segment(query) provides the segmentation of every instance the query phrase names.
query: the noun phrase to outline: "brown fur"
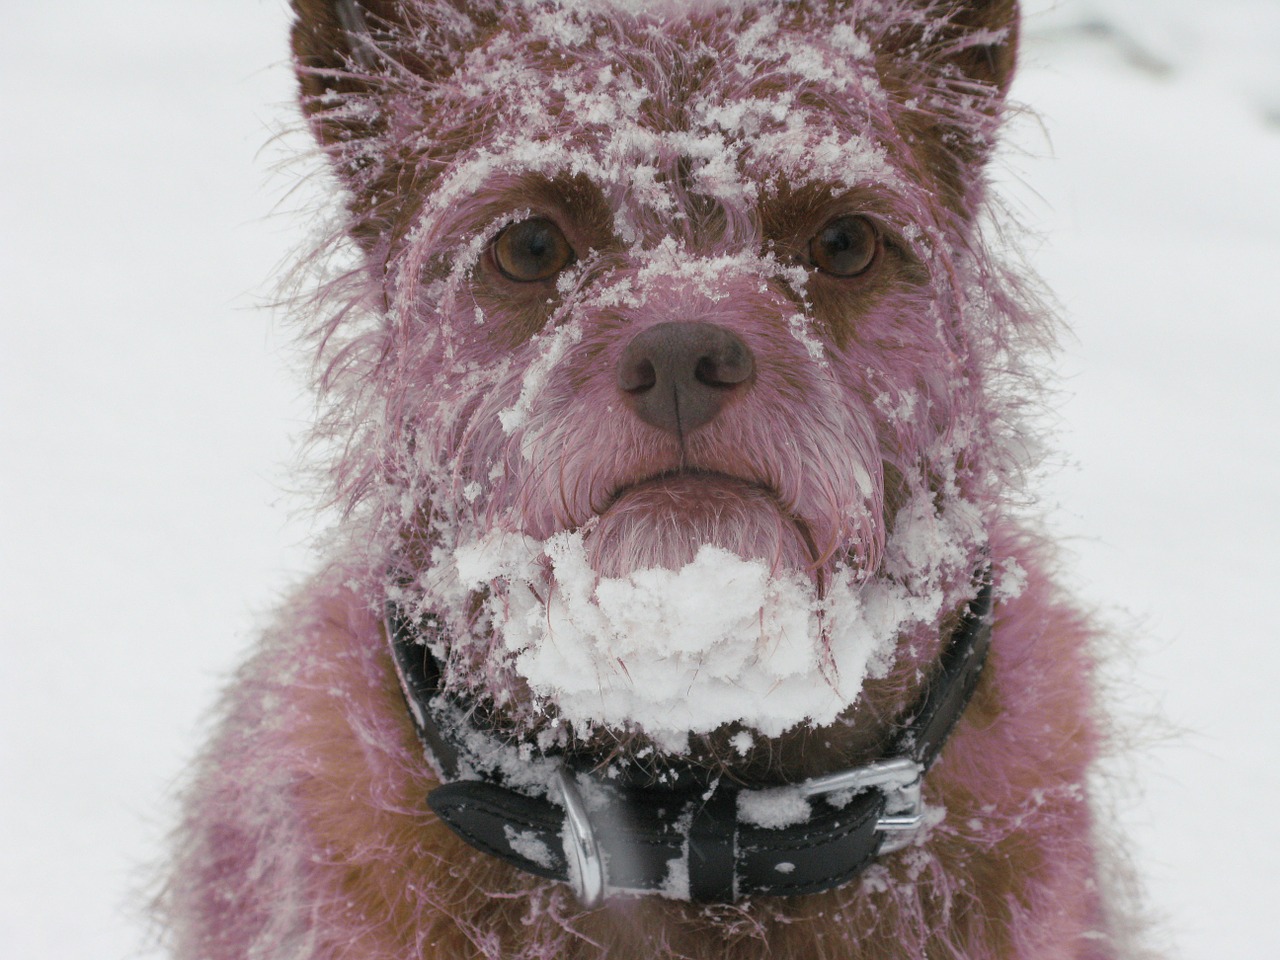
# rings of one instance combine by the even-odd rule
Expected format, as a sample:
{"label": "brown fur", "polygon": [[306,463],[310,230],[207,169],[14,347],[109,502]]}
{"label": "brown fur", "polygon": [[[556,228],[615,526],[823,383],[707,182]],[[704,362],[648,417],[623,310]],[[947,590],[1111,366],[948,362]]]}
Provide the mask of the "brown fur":
{"label": "brown fur", "polygon": [[[915,495],[980,504],[986,536],[939,588],[953,600],[934,622],[904,630],[888,674],[870,679],[837,722],[815,729],[804,723],[737,755],[733,723],[693,740],[690,760],[743,782],[785,783],[878,759],[959,621],[974,570],[990,559],[997,572],[997,615],[988,667],[923,790],[933,821],[918,843],[881,858],[858,879],[822,894],[706,906],[656,898],[616,898],[593,911],[581,908],[567,886],[536,879],[467,846],[429,812],[424,799],[436,785],[403,703],[378,614],[391,568],[412,577],[432,569],[449,496],[494,465],[521,470],[506,434],[484,433],[519,387],[449,392],[455,370],[419,344],[434,335],[413,297],[449,273],[447,257],[412,237],[416,217],[463,151],[489,134],[497,113],[431,115],[417,98],[503,29],[500,17],[446,4],[363,1],[373,40],[396,47],[399,79],[369,75],[339,26],[334,0],[293,0],[299,18],[292,37],[308,118],[348,189],[349,224],[372,281],[317,330],[332,409],[324,427],[342,441],[333,471],[336,494],[358,509],[385,486],[386,499],[352,525],[378,546],[351,550],[296,597],[226,696],[220,728],[189,791],[178,862],[165,900],[179,956],[191,960],[713,960],[1101,960],[1112,957],[1085,783],[1099,747],[1089,625],[1052,584],[1050,552],[1008,517],[1014,401],[1000,394],[1008,355],[1036,340],[1035,319],[979,253],[964,261],[985,188],[981,172],[1017,52],[1014,0],[884,3],[897,19],[877,35],[876,66],[891,106],[864,119],[906,185],[898,194],[874,182],[846,190],[776,178],[748,213],[694,192],[687,164],[666,172],[682,216],[638,216],[645,237],[679,237],[694,257],[763,238],[781,263],[800,263],[822,226],[851,211],[889,223],[905,218],[926,243],[887,238],[878,268],[856,283],[814,273],[803,298],[770,281],[704,301],[675,284],[630,313],[587,310],[588,334],[557,371],[547,430],[528,434],[551,446],[598,412],[603,427],[544,456],[512,497],[531,538],[592,524],[595,573],[615,577],[646,564],[678,569],[718,523],[821,587],[840,563],[880,564],[900,509]],[[760,389],[737,394],[714,427],[675,442],[627,419],[605,422],[616,355],[630,328],[674,316],[700,315],[738,329],[758,358]],[[478,368],[530,357],[567,295],[552,280],[516,287],[495,270],[488,247],[457,301],[431,304],[440,325],[467,317],[458,355]],[[631,269],[606,190],[583,175],[500,175],[447,214],[490,222],[515,209],[555,211],[574,250],[592,253],[599,273]],[[516,694],[495,720],[529,741],[552,714],[494,654],[491,636],[456,655],[474,684]],[[644,102],[653,129],[688,129],[686,98],[710,72],[691,52],[711,21],[673,39],[661,94]],[[871,517],[851,519],[849,491],[827,476],[815,495],[829,515],[801,517],[800,475],[875,457]],[[804,306],[830,362],[819,377],[785,323],[784,311]],[[864,443],[850,436],[883,398],[923,397],[917,420],[888,415]],[[799,414],[809,432],[771,477],[745,452],[783,433],[800,437]],[[782,3],[786,29],[814,29],[848,3]],[[644,737],[606,729],[580,738],[599,753],[635,754]],[[601,503],[574,500],[601,460],[616,471]],[[552,45],[533,40],[525,51],[546,77],[570,65]],[[669,518],[698,534],[675,548],[648,529]],[[981,286],[990,303],[943,312],[967,282]],[[414,475],[422,445],[441,454],[452,473]],[[342,340],[364,297],[380,325]],[[705,502],[681,499],[709,476],[725,478]],[[804,107],[858,113],[809,89]],[[479,621],[487,594],[476,590],[463,627]],[[946,109],[922,104],[930,83],[947,92]],[[475,514],[493,520],[507,504],[496,496]],[[628,54],[652,71],[655,51],[640,46]],[[641,540],[659,559],[639,564]],[[656,479],[660,497],[634,493]]]}

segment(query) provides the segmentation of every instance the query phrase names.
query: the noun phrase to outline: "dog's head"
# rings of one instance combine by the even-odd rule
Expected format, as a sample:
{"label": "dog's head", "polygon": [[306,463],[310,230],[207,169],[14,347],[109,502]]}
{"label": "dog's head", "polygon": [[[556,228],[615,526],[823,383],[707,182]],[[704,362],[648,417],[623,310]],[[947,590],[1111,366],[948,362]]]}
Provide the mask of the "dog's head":
{"label": "dog's head", "polygon": [[755,738],[847,718],[868,678],[884,677],[915,636],[923,650],[968,591],[1010,463],[1009,402],[999,385],[1030,314],[977,240],[986,160],[1015,58],[1015,0],[633,1],[298,0],[293,42],[306,115],[347,191],[346,231],[359,255],[319,329],[339,494],[368,524],[407,601],[432,609],[450,638],[450,682],[478,690],[529,730],[642,734],[673,750],[688,732],[718,736],[744,756]]}

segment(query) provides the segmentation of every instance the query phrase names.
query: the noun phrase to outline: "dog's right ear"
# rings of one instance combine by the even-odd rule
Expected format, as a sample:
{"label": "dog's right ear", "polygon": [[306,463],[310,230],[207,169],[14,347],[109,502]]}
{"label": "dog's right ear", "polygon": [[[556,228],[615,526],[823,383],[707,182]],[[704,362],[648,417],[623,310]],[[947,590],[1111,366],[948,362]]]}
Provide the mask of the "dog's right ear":
{"label": "dog's right ear", "polygon": [[301,106],[315,137],[330,156],[340,177],[354,193],[355,230],[363,241],[387,227],[375,198],[403,189],[415,163],[409,154],[412,131],[422,123],[423,91],[447,79],[466,54],[494,32],[497,21],[494,3],[452,0],[290,0],[296,17],[291,34],[294,68],[299,82]]}

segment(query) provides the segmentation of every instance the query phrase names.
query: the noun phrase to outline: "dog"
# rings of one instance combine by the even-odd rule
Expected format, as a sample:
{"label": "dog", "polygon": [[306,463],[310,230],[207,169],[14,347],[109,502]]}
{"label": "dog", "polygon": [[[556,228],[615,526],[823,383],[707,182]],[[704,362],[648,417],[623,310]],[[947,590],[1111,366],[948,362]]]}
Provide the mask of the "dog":
{"label": "dog", "polygon": [[515,0],[293,0],[292,48],[304,116],[340,186],[343,209],[325,280],[305,307],[321,399],[315,438],[341,518],[328,565],[292,599],[223,697],[218,727],[191,780],[163,906],[174,955],[188,960],[788,958],[1105,958],[1117,955],[1087,783],[1104,735],[1094,705],[1091,625],[1052,580],[1052,554],[1024,509],[1038,364],[1053,327],[1027,282],[988,249],[986,171],[1014,67],[1019,26],[1015,0]]}

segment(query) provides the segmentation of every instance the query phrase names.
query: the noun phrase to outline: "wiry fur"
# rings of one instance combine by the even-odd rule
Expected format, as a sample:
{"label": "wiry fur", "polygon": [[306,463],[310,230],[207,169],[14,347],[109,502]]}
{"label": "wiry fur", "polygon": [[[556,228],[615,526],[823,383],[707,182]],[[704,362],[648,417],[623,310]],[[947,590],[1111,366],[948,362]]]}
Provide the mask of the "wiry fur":
{"label": "wiry fur", "polygon": [[[1009,516],[1027,441],[1019,405],[1035,391],[1025,358],[1047,338],[1045,318],[982,244],[983,168],[1001,112],[1017,35],[1012,2],[891,1],[699,3],[687,14],[573,3],[362,2],[367,37],[341,29],[351,10],[334,0],[298,0],[294,43],[306,114],[343,182],[359,265],[316,297],[323,440],[332,443],[332,496],[346,508],[349,547],[291,603],[225,697],[220,728],[189,791],[176,867],[164,903],[180,958],[530,958],[1102,958],[1114,955],[1098,887],[1085,776],[1098,749],[1087,626],[1048,581],[1044,552]],[[937,618],[903,633],[891,670],[870,679],[838,723],[761,740],[745,755],[726,747],[733,725],[694,740],[688,757],[734,776],[781,783],[871,759],[927,672],[985,554],[1001,577],[991,660],[977,694],[925,784],[926,801],[940,816],[919,844],[880,859],[859,881],[823,894],[710,908],[660,899],[623,899],[583,912],[566,888],[526,876],[465,846],[425,808],[434,781],[402,704],[377,614],[390,583],[411,584],[402,600],[442,609],[453,638],[450,683],[497,706],[522,737],[549,727],[624,755],[647,747],[642,729],[565,729],[502,654],[500,630],[479,593],[457,601],[443,584],[450,551],[481,530],[506,529],[536,541],[580,529],[599,576],[685,564],[704,542],[810,577],[821,591],[840,578],[899,577],[888,558],[899,511],[921,499],[935,505],[972,504],[986,533],[931,581],[946,600]],[[634,333],[671,318],[695,317],[734,332],[757,358],[756,380],[707,427],[676,439],[641,422],[619,398],[612,371]],[[533,214],[560,222],[579,259],[548,287],[513,289],[485,259],[501,227]],[[873,216],[886,237],[878,268],[859,285],[837,283],[803,266],[808,238],[835,214]]]}

